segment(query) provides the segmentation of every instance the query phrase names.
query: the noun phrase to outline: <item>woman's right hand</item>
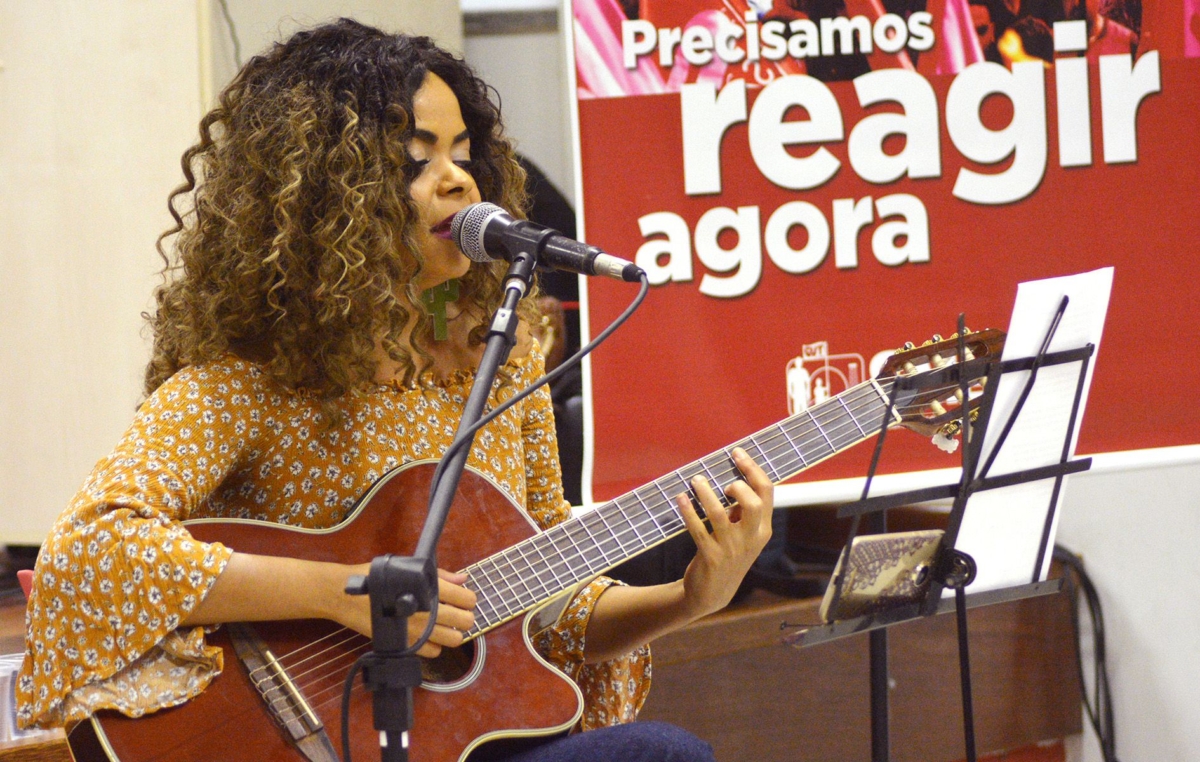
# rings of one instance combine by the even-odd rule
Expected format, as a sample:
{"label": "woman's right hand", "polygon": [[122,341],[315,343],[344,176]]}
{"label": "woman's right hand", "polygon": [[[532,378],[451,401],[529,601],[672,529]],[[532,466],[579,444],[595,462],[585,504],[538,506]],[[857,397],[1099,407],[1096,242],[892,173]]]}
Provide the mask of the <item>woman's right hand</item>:
{"label": "woman's right hand", "polygon": [[[464,586],[468,575],[439,569],[439,582],[437,619],[429,639],[416,653],[423,657],[436,657],[444,647],[456,647],[462,644],[465,632],[473,626],[476,595]],[[372,634],[369,595],[351,596],[347,594],[347,604],[337,619],[340,623],[368,636]],[[408,641],[411,646],[423,633],[428,622],[429,612],[417,612],[408,619]],[[370,565],[364,564],[353,568],[351,574],[369,575]]]}
{"label": "woman's right hand", "polygon": [[[324,618],[371,636],[371,617],[369,595],[349,595],[345,590],[349,577],[355,575],[369,576],[370,564],[347,565],[282,557],[247,554],[235,552],[208,593],[183,623],[188,626],[217,624],[227,622]],[[474,623],[475,594],[463,586],[467,575],[439,569],[439,603],[436,623],[429,641],[418,650],[419,655],[429,657],[437,656],[443,647],[455,647],[463,643],[463,635]],[[409,619],[409,644],[414,643],[423,632],[428,619],[427,612],[419,612]]]}

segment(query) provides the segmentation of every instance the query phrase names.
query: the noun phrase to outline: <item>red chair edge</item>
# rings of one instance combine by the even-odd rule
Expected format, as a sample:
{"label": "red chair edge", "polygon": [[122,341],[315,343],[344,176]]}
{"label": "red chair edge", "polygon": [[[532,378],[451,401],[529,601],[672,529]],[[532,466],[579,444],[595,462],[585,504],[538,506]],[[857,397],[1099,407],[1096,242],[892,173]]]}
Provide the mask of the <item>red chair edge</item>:
{"label": "red chair edge", "polygon": [[17,577],[20,585],[27,599],[30,594],[32,586],[34,571],[26,569],[17,571]]}

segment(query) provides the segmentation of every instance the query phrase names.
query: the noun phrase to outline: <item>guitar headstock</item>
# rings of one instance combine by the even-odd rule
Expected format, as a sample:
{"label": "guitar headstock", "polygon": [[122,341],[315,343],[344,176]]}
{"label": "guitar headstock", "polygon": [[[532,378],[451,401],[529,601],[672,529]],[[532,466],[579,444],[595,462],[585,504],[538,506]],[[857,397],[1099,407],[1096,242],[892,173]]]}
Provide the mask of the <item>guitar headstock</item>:
{"label": "guitar headstock", "polygon": [[[963,403],[970,407],[969,419],[974,422],[978,416],[978,407],[986,379],[984,367],[980,365],[979,376],[968,379],[968,392],[964,400],[958,380],[905,391],[904,396],[897,398],[897,412],[901,418],[901,425],[932,438],[939,447],[952,451],[951,439],[960,433]],[[908,377],[926,374],[932,375],[939,370],[959,363],[958,351],[959,337],[955,334],[947,338],[936,335],[921,346],[906,344],[885,363],[876,378]],[[996,329],[964,333],[965,353],[964,360],[999,359],[1005,341],[1005,332]]]}

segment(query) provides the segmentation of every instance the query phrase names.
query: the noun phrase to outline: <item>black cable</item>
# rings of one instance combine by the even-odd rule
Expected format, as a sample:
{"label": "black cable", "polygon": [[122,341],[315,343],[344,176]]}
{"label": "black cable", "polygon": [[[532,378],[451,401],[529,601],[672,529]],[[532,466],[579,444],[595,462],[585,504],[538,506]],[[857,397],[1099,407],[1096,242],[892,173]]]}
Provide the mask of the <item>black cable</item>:
{"label": "black cable", "polygon": [[[580,363],[584,356],[588,355],[631,317],[647,296],[649,288],[648,276],[640,271],[640,284],[639,291],[627,308],[590,342],[553,370],[531,384],[523,390],[492,410],[467,430],[459,434],[443,454],[434,472],[429,492],[432,499],[443,476],[448,463],[456,452],[473,443],[476,433],[507,410],[530,395],[539,388],[552,382],[564,374],[568,368]],[[413,648],[420,648],[430,635],[428,632],[414,644]]]}
{"label": "black cable", "polygon": [[[1115,729],[1110,683],[1107,670],[1106,636],[1100,599],[1095,586],[1086,572],[1081,557],[1061,545],[1054,546],[1053,558],[1065,567],[1068,573],[1064,577],[1065,587],[1071,606],[1071,620],[1077,646],[1077,666],[1083,705],[1089,721],[1099,741],[1102,757],[1105,762],[1119,762],[1116,754]],[[1090,701],[1084,678],[1079,607],[1079,591],[1082,591],[1088,610],[1092,629],[1093,649],[1094,694]]]}
{"label": "black cable", "polygon": [[242,65],[240,42],[238,36],[235,24],[233,20],[227,4],[227,0],[217,0],[228,28],[232,44],[234,48],[234,56],[236,68],[240,69]]}
{"label": "black cable", "polygon": [[350,702],[354,678],[372,652],[368,652],[358,657],[350,669],[345,680],[342,701],[342,715],[341,719],[342,731],[343,762],[351,762],[351,751],[349,735],[349,718]]}
{"label": "black cable", "polygon": [[[475,433],[508,409],[527,397],[540,387],[553,381],[562,375],[567,368],[577,364],[622,325],[642,303],[648,294],[649,285],[647,276],[642,272],[638,293],[627,308],[593,340],[553,370],[490,412],[453,443],[443,455],[432,479],[430,490],[432,496],[443,472],[443,466],[454,452],[473,441]],[[350,762],[349,729],[350,696],[353,685],[353,679],[365,658],[372,653],[368,652],[356,660],[345,680],[342,705],[342,734],[344,762]],[[407,655],[413,653],[427,643],[436,622],[437,600],[435,596],[424,633],[403,653]]]}

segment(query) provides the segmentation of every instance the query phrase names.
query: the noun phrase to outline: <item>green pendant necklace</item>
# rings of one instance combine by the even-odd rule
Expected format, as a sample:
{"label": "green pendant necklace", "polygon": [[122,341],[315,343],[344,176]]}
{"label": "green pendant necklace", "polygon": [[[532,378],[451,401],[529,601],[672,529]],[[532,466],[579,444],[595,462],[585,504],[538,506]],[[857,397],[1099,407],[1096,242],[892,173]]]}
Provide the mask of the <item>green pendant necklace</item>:
{"label": "green pendant necklace", "polygon": [[459,297],[459,282],[456,278],[447,281],[422,292],[421,299],[426,310],[433,320],[433,332],[435,341],[445,341],[448,337],[448,322],[446,314],[446,305],[457,301]]}

